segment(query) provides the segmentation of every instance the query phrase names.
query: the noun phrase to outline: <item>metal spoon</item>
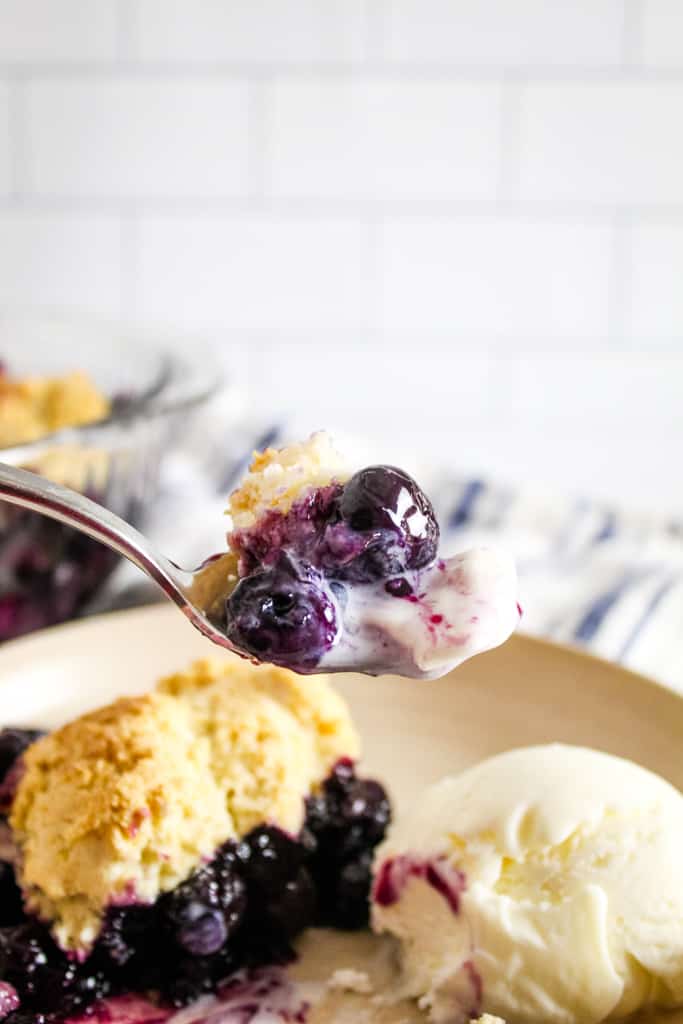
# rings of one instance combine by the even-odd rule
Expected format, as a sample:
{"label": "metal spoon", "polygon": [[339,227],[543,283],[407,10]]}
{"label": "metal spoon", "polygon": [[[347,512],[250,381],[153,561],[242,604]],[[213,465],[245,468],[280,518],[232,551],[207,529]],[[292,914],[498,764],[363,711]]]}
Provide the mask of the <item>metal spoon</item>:
{"label": "metal spoon", "polygon": [[[485,549],[474,549],[415,572],[415,588],[428,603],[398,601],[386,592],[383,582],[362,590],[369,591],[370,602],[367,608],[361,599],[347,601],[339,641],[308,672],[358,671],[373,675],[390,672],[415,678],[436,678],[468,658],[505,641],[519,621],[516,575],[512,561]],[[222,626],[224,602],[236,579],[236,558],[230,551],[210,559],[194,571],[184,570],[154,550],[145,536],[113,513],[84,496],[33,473],[0,463],[0,499],[58,520],[86,534],[124,556],[151,578],[204,636],[216,644],[248,657],[228,639]],[[438,639],[434,626],[441,623]],[[425,624],[425,608],[429,624]]]}
{"label": "metal spoon", "polygon": [[184,570],[155,550],[148,540],[139,531],[107,509],[75,491],[56,484],[41,476],[25,470],[0,463],[0,499],[52,518],[83,532],[128,559],[152,579],[179,608],[196,628],[211,641],[230,650],[238,651],[209,616],[210,608],[221,599],[221,587],[225,593],[226,582],[235,564],[231,553],[220,555],[193,571]]}

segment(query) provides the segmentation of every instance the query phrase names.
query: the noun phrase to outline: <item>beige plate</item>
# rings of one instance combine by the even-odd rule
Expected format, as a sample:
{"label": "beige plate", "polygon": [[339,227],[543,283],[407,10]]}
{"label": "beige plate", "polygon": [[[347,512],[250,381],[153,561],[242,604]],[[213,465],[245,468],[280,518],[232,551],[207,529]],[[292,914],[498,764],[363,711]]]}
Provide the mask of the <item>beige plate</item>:
{"label": "beige plate", "polygon": [[[389,678],[374,679],[353,675],[337,677],[338,686],[349,701],[364,742],[364,771],[387,780],[399,812],[426,783],[499,751],[520,745],[557,740],[591,746],[636,760],[683,789],[683,700],[668,690],[634,674],[569,649],[516,636],[502,648],[462,665],[452,676],[432,683]],[[49,630],[6,646],[0,653],[0,723],[52,725],[121,694],[139,692],[149,687],[159,675],[179,668],[193,658],[213,653],[211,647],[173,608],[162,606],[115,614]],[[330,958],[339,966],[362,966],[371,952],[366,940],[323,942],[304,943],[309,953],[315,946],[316,966],[311,955],[305,956],[296,974],[310,976],[328,971]],[[336,1019],[419,1020],[420,1016],[405,1009],[386,1015],[359,998],[333,998]],[[315,1015],[315,1020],[330,1019],[329,1008]]]}

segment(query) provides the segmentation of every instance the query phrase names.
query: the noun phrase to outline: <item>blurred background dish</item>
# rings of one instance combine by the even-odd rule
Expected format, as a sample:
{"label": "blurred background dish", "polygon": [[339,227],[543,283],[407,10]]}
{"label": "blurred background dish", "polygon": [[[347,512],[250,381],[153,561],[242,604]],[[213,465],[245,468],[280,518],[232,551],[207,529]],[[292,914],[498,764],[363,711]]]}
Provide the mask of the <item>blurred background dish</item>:
{"label": "blurred background dish", "polygon": [[[157,496],[166,453],[177,445],[180,432],[186,437],[221,388],[221,379],[204,359],[191,365],[177,353],[126,330],[86,322],[33,318],[0,318],[0,345],[5,373],[4,388],[0,387],[0,439],[28,437],[28,441],[0,448],[0,459],[31,470],[85,494],[137,525],[141,523],[145,511]],[[68,527],[32,513],[3,504],[0,508],[0,641],[67,619],[83,609],[105,584],[117,561],[110,551]],[[50,430],[50,417],[41,419],[30,396],[49,388],[51,405],[62,402]]]}

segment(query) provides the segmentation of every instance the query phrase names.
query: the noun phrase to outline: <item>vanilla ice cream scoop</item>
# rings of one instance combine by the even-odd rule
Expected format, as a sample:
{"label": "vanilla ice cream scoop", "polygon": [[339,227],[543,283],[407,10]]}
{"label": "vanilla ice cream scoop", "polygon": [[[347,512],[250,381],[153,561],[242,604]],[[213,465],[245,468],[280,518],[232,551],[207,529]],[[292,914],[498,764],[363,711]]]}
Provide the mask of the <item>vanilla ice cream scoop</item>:
{"label": "vanilla ice cream scoop", "polygon": [[647,1006],[667,1008],[683,1005],[683,796],[663,779],[628,761],[593,750],[556,744],[510,751],[490,759],[456,777],[447,777],[427,790],[410,814],[399,820],[377,855],[373,893],[373,927],[397,939],[402,971],[401,994],[418,998],[434,1022],[455,1024],[485,1010],[519,1024],[530,1022],[584,1024],[622,1017]]}

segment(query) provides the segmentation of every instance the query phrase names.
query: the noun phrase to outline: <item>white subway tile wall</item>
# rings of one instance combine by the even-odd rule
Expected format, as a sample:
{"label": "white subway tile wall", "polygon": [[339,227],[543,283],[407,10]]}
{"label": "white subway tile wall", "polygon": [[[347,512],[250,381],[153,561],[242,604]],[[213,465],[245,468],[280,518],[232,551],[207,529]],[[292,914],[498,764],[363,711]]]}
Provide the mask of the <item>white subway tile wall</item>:
{"label": "white subway tile wall", "polygon": [[388,200],[415,199],[495,199],[497,191],[501,126],[502,87],[495,84],[482,84],[389,80],[361,82],[346,79],[320,82],[307,75],[303,80],[279,79],[265,90],[268,156],[266,186],[268,193],[280,197]]}
{"label": "white subway tile wall", "polygon": [[624,5],[620,0],[470,0],[390,0],[385,6],[383,30],[379,50],[387,59],[401,61],[459,63],[468,67],[480,65],[525,67],[534,64],[545,66],[618,66],[621,60],[621,36],[624,19]]}
{"label": "white subway tile wall", "polygon": [[521,88],[519,138],[519,167],[520,197],[529,201],[558,200],[589,203],[657,205],[680,202],[683,194],[683,82],[645,80],[637,82],[529,83]]}
{"label": "white subway tile wall", "polygon": [[301,430],[326,424],[426,446],[474,471],[529,475],[641,498],[645,487],[674,502],[683,501],[683,481],[664,471],[667,447],[683,434],[683,0],[114,0],[0,0],[0,307],[56,309],[213,331],[225,366],[248,364],[255,413],[293,418]]}
{"label": "white subway tile wall", "polygon": [[458,218],[434,216],[428,220],[414,218],[402,221],[394,218],[382,228],[380,248],[379,321],[386,330],[449,330],[467,346],[468,342],[489,337],[509,342],[552,338],[558,343],[575,338],[605,339],[608,333],[608,303],[611,245],[610,229],[602,224],[579,224],[565,221],[541,222],[513,216]]}
{"label": "white subway tile wall", "polygon": [[363,59],[366,48],[366,13],[364,0],[133,0],[132,15],[137,37],[135,53],[145,61],[176,62],[242,62],[256,65],[280,62],[287,64],[307,63],[320,64]]}
{"label": "white subway tile wall", "polygon": [[202,216],[141,216],[138,235],[139,259],[139,314],[146,319],[184,324],[271,332],[275,343],[280,331],[316,329],[323,338],[327,330],[342,327],[362,330],[365,323],[365,283],[367,276],[367,227],[358,220],[255,215],[229,216],[213,214]]}
{"label": "white subway tile wall", "polygon": [[7,209],[0,211],[0,306],[18,305],[22,307],[42,310],[61,309],[74,313],[83,312],[110,317],[118,316],[121,306],[121,289],[120,278],[122,229],[117,217],[106,214],[74,211],[64,212]]}
{"label": "white subway tile wall", "polygon": [[[660,223],[638,224],[633,226],[630,233],[630,287],[627,301],[629,311],[628,322],[629,336],[636,344],[643,338],[649,338],[652,344],[663,343],[680,348],[680,326],[683,322],[683,222],[678,224]],[[680,395],[683,400],[683,388]]]}
{"label": "white subway tile wall", "polygon": [[248,196],[249,190],[249,142],[248,83],[240,81],[203,81],[184,76],[149,80],[128,75],[114,75],[101,80],[91,78],[87,85],[79,76],[56,80],[43,78],[27,83],[25,102],[26,132],[26,190],[34,196],[121,198],[151,198]]}

